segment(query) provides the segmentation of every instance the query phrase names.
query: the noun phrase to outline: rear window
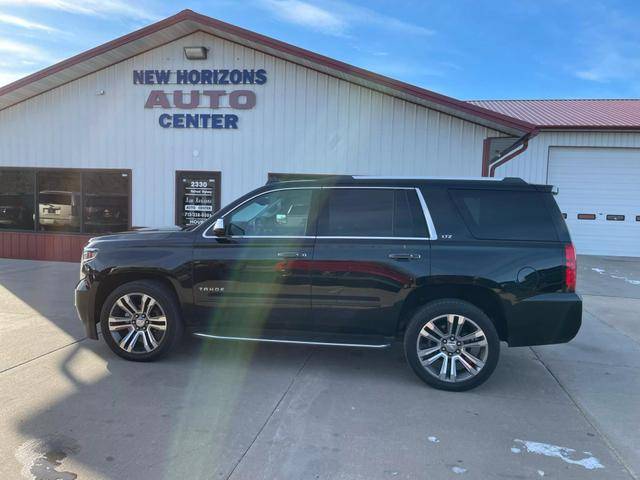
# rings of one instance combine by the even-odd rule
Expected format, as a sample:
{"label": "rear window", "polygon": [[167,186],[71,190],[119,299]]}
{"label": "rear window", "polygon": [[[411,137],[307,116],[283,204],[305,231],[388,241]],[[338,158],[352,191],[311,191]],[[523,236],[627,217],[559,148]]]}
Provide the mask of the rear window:
{"label": "rear window", "polygon": [[450,193],[466,224],[474,237],[480,239],[512,240],[557,241],[558,237],[544,198],[545,193],[524,191],[451,189]]}

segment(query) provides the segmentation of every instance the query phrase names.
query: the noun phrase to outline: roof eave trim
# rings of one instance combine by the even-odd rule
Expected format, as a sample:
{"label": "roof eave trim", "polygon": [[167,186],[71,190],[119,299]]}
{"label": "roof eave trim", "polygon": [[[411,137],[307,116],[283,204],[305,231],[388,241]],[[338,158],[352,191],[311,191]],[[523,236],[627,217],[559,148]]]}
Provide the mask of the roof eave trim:
{"label": "roof eave trim", "polygon": [[598,131],[617,131],[640,132],[640,125],[636,126],[619,126],[613,125],[609,126],[601,125],[540,125],[536,128],[541,131],[546,130],[552,130],[556,131],[560,130],[567,131],[581,130]]}
{"label": "roof eave trim", "polygon": [[[461,119],[468,115],[492,124],[488,127],[501,131],[526,133],[535,130],[535,125],[525,121],[450,97],[381,75],[263,35],[192,11],[187,9],[169,17],[67,59],[0,88],[0,97],[48,76],[52,75],[92,58],[181,22],[193,22],[225,33],[229,35],[273,50],[283,55],[292,56],[340,73],[391,89],[464,114]],[[193,25],[194,32],[198,30],[197,25]],[[34,96],[30,95],[18,103]]]}

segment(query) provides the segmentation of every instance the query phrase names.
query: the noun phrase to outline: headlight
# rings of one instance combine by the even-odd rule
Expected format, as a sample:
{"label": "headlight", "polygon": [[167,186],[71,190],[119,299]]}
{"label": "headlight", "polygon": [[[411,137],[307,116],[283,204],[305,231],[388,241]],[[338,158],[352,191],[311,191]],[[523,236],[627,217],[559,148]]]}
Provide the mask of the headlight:
{"label": "headlight", "polygon": [[88,247],[83,248],[81,263],[85,263],[97,257],[98,251],[96,248]]}

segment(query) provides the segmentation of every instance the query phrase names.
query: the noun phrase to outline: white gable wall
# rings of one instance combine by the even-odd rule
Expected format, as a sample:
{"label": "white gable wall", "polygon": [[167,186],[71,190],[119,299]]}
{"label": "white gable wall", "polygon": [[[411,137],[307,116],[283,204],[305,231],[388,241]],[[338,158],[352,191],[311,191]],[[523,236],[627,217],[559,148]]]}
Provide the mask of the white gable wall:
{"label": "white gable wall", "polygon": [[[266,182],[268,172],[289,173],[329,173],[394,175],[480,176],[483,138],[501,134],[487,128],[350,83],[201,32],[195,33],[0,111],[0,166],[23,166],[77,168],[128,168],[133,170],[133,226],[159,226],[173,224],[175,170],[222,171],[222,204]],[[240,116],[239,130],[187,129],[161,128],[158,124],[159,114],[178,112],[143,108],[148,94],[153,89],[190,91],[208,89],[253,89],[258,97],[256,107],[251,110],[220,110],[215,113],[236,113]],[[133,85],[133,70],[152,69],[217,69],[266,69],[268,78],[266,85],[191,86],[187,85]],[[192,45],[209,47],[209,60],[189,61],[184,58],[182,47]],[[196,113],[209,112],[200,108]]]}

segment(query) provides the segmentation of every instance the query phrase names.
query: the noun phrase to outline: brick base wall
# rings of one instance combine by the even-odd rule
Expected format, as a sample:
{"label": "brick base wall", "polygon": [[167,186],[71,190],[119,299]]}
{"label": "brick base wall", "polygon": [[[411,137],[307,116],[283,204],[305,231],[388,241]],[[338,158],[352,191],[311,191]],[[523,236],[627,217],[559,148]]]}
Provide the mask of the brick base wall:
{"label": "brick base wall", "polygon": [[0,258],[43,260],[75,262],[79,262],[83,248],[91,237],[87,235],[77,235],[23,232],[0,232]]}

